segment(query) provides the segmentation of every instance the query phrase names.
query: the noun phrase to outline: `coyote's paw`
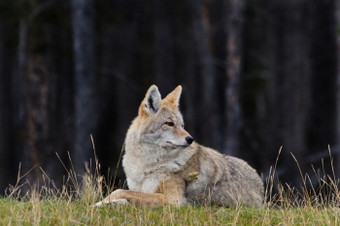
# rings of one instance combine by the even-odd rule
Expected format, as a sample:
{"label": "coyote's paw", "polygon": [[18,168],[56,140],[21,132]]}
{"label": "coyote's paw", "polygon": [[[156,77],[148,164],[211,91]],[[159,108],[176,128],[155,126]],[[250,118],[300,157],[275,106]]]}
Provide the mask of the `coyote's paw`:
{"label": "coyote's paw", "polygon": [[115,204],[124,205],[129,204],[128,200],[126,199],[116,199],[108,201],[105,200],[98,202],[92,206],[97,207],[101,207],[106,206],[111,204]]}

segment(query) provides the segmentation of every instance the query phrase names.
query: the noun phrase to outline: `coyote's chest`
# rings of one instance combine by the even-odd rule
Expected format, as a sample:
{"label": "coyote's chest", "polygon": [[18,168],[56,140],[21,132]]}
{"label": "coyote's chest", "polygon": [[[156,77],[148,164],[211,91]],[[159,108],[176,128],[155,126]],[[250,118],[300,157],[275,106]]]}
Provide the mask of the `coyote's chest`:
{"label": "coyote's chest", "polygon": [[159,185],[162,181],[183,170],[186,166],[188,159],[194,154],[189,151],[188,153],[184,152],[179,153],[175,155],[170,158],[166,158],[157,160],[150,161],[151,158],[139,158],[133,155],[125,154],[123,161],[123,165],[124,169],[127,179],[127,183],[130,190],[132,190],[147,193],[155,193]]}
{"label": "coyote's chest", "polygon": [[132,164],[134,165],[129,164],[129,160],[128,158],[124,167],[125,172],[127,177],[127,183],[130,190],[137,191],[145,193],[154,193],[162,180],[166,178],[166,172],[162,172],[163,170],[156,169],[153,167],[148,166],[140,163],[138,164]]}

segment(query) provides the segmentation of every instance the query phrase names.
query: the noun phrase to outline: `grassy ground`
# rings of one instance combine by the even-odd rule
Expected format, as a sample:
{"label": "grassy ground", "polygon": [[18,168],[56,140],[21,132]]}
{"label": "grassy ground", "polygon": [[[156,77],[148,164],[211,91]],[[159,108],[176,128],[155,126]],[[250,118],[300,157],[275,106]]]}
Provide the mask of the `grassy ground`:
{"label": "grassy ground", "polygon": [[340,210],[337,208],[293,207],[295,208],[273,208],[265,207],[261,209],[256,209],[243,207],[237,208],[209,207],[199,207],[187,206],[181,207],[167,206],[150,209],[133,206],[113,206],[102,208],[95,208],[82,201],[53,200],[45,200],[41,201],[33,199],[26,201],[19,201],[7,198],[0,199],[0,225],[340,225]]}
{"label": "grassy ground", "polygon": [[[210,206],[206,207],[190,206],[166,206],[154,208],[146,208],[130,205],[113,205],[100,208],[95,207],[91,205],[103,198],[103,178],[96,173],[92,175],[89,170],[87,175],[83,179],[82,187],[77,181],[75,175],[70,169],[69,177],[66,181],[68,188],[57,189],[52,182],[46,179],[46,186],[42,186],[38,189],[32,187],[31,191],[24,195],[21,194],[21,182],[25,175],[21,176],[19,168],[17,185],[9,187],[7,196],[0,198],[0,225],[319,225],[340,225],[340,200],[339,183],[335,176],[318,176],[319,185],[317,190],[308,185],[311,180],[307,177],[302,177],[303,187],[298,191],[288,186],[282,186],[277,180],[274,167],[271,174],[266,181],[266,202],[262,208],[258,209],[240,206],[233,208]],[[46,173],[41,173],[47,178]],[[98,168],[94,171],[99,172]]]}

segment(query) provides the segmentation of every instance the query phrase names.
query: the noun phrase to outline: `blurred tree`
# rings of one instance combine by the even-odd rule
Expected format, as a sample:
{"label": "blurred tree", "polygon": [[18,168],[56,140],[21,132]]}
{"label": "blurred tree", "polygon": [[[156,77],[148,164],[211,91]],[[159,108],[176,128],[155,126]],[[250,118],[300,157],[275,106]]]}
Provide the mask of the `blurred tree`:
{"label": "blurred tree", "polygon": [[14,174],[8,174],[8,169],[13,169],[10,164],[11,160],[10,149],[11,137],[11,133],[9,129],[11,126],[11,120],[10,111],[7,109],[10,105],[9,92],[10,94],[10,81],[8,78],[8,72],[9,68],[8,61],[6,57],[8,53],[8,49],[6,48],[8,28],[8,24],[0,21],[0,84],[0,108],[2,109],[0,112],[0,191],[4,191],[5,187],[8,182],[6,177],[9,176],[13,177]]}
{"label": "blurred tree", "polygon": [[[212,55],[210,43],[211,37],[210,33],[211,29],[209,10],[209,6],[203,1],[198,0],[196,1],[189,1],[189,12],[191,12],[191,23],[189,28],[192,36],[193,43],[195,47],[195,54],[196,58],[194,60],[195,64],[195,68],[193,81],[197,81],[195,85],[198,87],[196,95],[191,101],[194,105],[192,107],[196,113],[194,113],[195,120],[193,124],[199,124],[205,129],[196,128],[195,133],[199,135],[198,139],[199,143],[204,141],[206,145],[217,147],[218,130],[217,108],[213,100],[217,100],[216,91],[216,79],[212,62]],[[195,100],[197,97],[200,101],[201,100],[198,106]],[[189,85],[188,89],[190,89]]]}
{"label": "blurred tree", "polygon": [[226,58],[227,62],[226,81],[225,93],[226,97],[225,109],[226,109],[225,115],[226,121],[225,132],[226,130],[224,150],[225,154],[239,155],[240,147],[239,143],[240,141],[240,132],[243,121],[240,105],[240,86],[242,62],[242,43],[243,31],[244,23],[243,25],[244,17],[243,12],[246,4],[242,1],[230,1],[224,14],[229,16],[226,20],[227,38],[226,46],[227,50],[227,54]]}
{"label": "blurred tree", "polygon": [[72,155],[72,157],[76,173],[82,175],[85,171],[85,164],[89,161],[92,154],[92,150],[90,138],[90,134],[95,132],[98,114],[97,111],[96,89],[95,48],[94,11],[94,2],[91,0],[71,0],[72,8],[73,36],[74,68],[75,77],[74,78],[75,92],[74,96],[75,106],[75,126],[74,149]]}
{"label": "blurred tree", "polygon": [[336,160],[337,161],[336,176],[340,178],[340,1],[335,1],[335,17],[336,21],[335,30],[336,41],[337,47],[336,46],[337,54],[336,58],[337,60],[336,64],[337,66],[337,72],[336,91],[337,89],[336,98],[337,109],[336,114],[336,149],[338,154],[336,155],[338,156]]}

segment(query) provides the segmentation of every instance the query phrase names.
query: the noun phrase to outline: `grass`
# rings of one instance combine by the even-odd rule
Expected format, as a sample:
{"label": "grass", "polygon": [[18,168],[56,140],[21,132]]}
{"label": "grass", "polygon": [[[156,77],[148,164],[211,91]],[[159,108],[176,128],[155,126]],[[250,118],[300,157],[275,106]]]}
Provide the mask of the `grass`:
{"label": "grass", "polygon": [[0,225],[340,225],[340,194],[335,176],[324,175],[318,177],[320,191],[308,185],[311,180],[301,172],[303,188],[298,191],[288,186],[284,186],[278,182],[274,165],[271,175],[267,178],[266,195],[267,201],[261,209],[241,206],[230,208],[211,206],[165,206],[154,208],[145,208],[133,205],[114,205],[98,208],[91,206],[97,201],[103,198],[103,178],[99,174],[98,164],[96,160],[96,173],[91,174],[89,169],[80,186],[77,180],[73,170],[68,170],[68,178],[65,183],[69,186],[57,189],[45,174],[47,186],[42,186],[38,189],[32,188],[30,192],[22,196],[20,181],[25,177],[20,175],[20,168],[16,185],[9,188],[7,196],[0,198]]}
{"label": "grass", "polygon": [[295,208],[274,208],[266,207],[262,209],[255,209],[247,207],[233,208],[181,206],[183,207],[168,206],[153,208],[142,208],[135,206],[111,206],[103,208],[96,208],[83,201],[49,200],[35,200],[19,201],[8,198],[0,199],[0,215],[1,225],[106,225],[340,225],[340,210],[337,208],[294,207]]}

